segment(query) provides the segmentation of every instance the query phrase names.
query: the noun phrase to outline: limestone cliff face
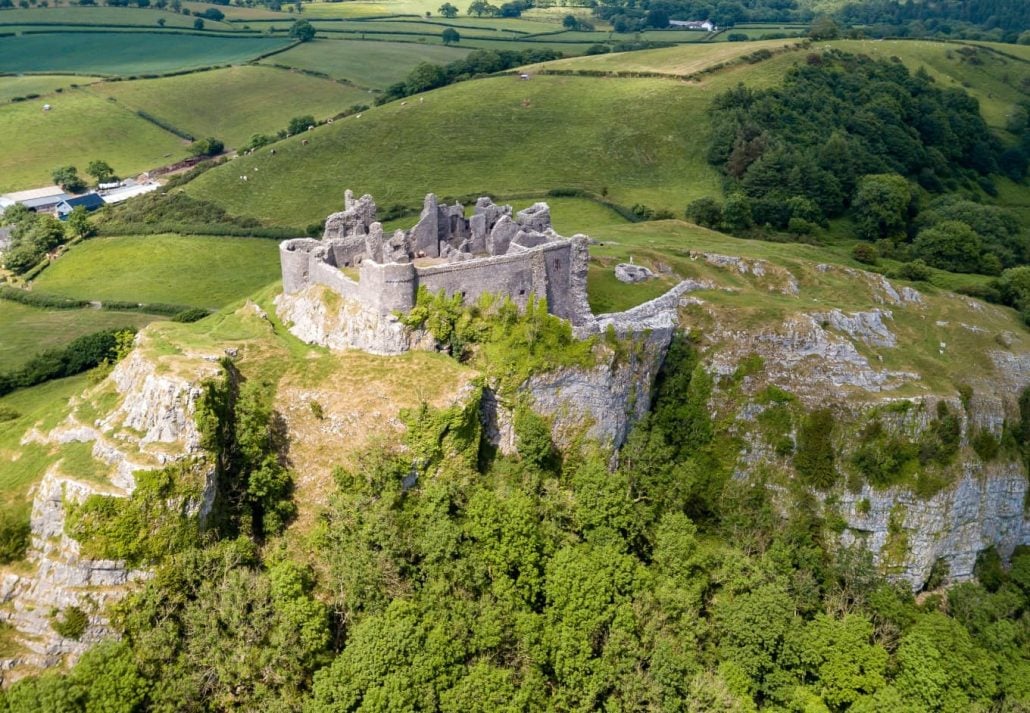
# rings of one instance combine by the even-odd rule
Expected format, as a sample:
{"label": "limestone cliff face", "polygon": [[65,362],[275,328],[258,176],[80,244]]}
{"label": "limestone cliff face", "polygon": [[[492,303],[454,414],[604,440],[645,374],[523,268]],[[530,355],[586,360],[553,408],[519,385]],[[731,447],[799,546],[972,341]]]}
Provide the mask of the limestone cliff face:
{"label": "limestone cliff face", "polygon": [[335,350],[356,349],[379,355],[394,355],[418,348],[431,348],[423,333],[410,331],[392,314],[383,314],[358,302],[336,294],[324,287],[315,285],[293,294],[281,293],[275,300],[278,315],[294,335],[306,343],[322,346]]}
{"label": "limestone cliff face", "polygon": [[[1020,418],[1018,394],[1030,385],[1030,337],[994,308],[956,295],[938,294],[931,298],[909,287],[896,286],[882,276],[818,264],[805,279],[786,281],[799,299],[796,309],[784,309],[760,321],[740,319],[739,315],[708,299],[691,296],[681,327],[702,331],[701,356],[716,385],[710,403],[711,411],[742,444],[734,468],[735,478],[749,478],[772,472],[787,480],[797,478],[792,459],[761,426],[761,414],[770,406],[762,391],[773,385],[790,395],[795,414],[828,407],[836,420],[833,439],[838,485],[820,495],[827,514],[841,517],[845,524],[839,543],[867,547],[882,572],[920,589],[938,560],[944,562],[950,582],[971,579],[977,555],[993,545],[1006,558],[1018,544],[1030,544],[1030,517],[1026,511],[1028,474],[1017,454],[1007,452],[983,461],[972,446],[974,435],[988,433],[1000,442],[1006,425]],[[865,481],[853,458],[870,423],[913,444],[932,428],[939,401],[958,418],[960,429],[958,455],[938,474],[944,485],[919,494],[906,487],[876,488]],[[858,302],[875,305],[857,309],[829,308],[804,301],[809,285],[835,276],[847,278]],[[733,272],[762,276],[755,265],[698,257]],[[777,505],[786,512],[791,506],[786,488],[774,488]],[[796,446],[798,416],[785,438]]]}
{"label": "limestone cliff face", "polygon": [[[128,568],[124,562],[89,559],[81,554],[79,543],[65,534],[66,505],[83,501],[93,493],[126,498],[135,487],[134,473],[159,468],[173,461],[195,455],[200,449],[200,436],[193,420],[201,381],[217,372],[217,362],[200,361],[184,377],[163,369],[137,349],[116,366],[108,379],[73,400],[67,420],[48,432],[30,431],[24,439],[55,449],[70,443],[91,444],[92,457],[109,468],[106,478],[88,477],[65,470],[63,459],[52,464],[34,489],[31,516],[31,542],[25,566],[0,578],[0,620],[13,627],[21,653],[0,660],[4,683],[17,679],[22,672],[75,661],[89,647],[111,633],[105,607],[125,595],[129,584],[147,578],[148,572]],[[59,636],[52,627],[53,616],[73,606],[88,614],[89,623],[83,635],[75,640]],[[185,506],[202,517],[211,509],[216,487],[213,467],[206,468],[203,497]],[[118,402],[108,413],[89,422],[84,407],[104,394]]]}

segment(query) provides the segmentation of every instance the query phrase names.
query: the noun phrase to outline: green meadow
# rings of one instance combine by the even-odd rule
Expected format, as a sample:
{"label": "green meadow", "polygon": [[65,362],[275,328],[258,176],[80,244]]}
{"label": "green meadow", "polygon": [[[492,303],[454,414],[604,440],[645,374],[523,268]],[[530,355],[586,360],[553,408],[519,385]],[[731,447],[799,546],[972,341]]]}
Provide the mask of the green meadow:
{"label": "green meadow", "polygon": [[178,76],[99,84],[90,88],[91,92],[104,99],[114,99],[118,105],[133,111],[143,111],[167,124],[196,137],[215,136],[233,148],[244,145],[254,133],[273,133],[286,127],[290,119],[296,116],[310,114],[318,120],[330,118],[356,103],[370,103],[366,91],[332,81],[272,67],[241,66]]}
{"label": "green meadow", "polygon": [[[60,166],[73,165],[83,172],[90,160],[105,159],[120,175],[127,176],[180,159],[187,155],[186,142],[118,105],[100,98],[86,89],[76,89],[48,97],[23,102],[0,105],[0,153],[3,169],[0,173],[0,192],[50,185],[52,170]],[[43,111],[44,104],[51,104],[50,111]]]}
{"label": "green meadow", "polygon": [[81,299],[181,304],[214,309],[244,297],[279,278],[278,241],[268,239],[169,235],[94,238],[76,245],[44,271],[34,283],[34,288],[40,292]]}
{"label": "green meadow", "polygon": [[[154,316],[137,313],[87,309],[63,310],[46,310],[7,301],[0,301],[0,372],[19,367],[37,353],[46,349],[63,346],[77,337],[100,330],[128,326],[141,326],[155,319]],[[82,290],[89,289],[84,284]]]}
{"label": "green meadow", "polygon": [[85,85],[99,80],[99,78],[70,75],[25,75],[21,76],[0,76],[0,103],[8,102],[16,98],[23,98],[33,94],[43,96],[68,89],[73,85]]}
{"label": "green meadow", "polygon": [[[690,199],[719,191],[719,176],[702,158],[707,134],[702,121],[708,96],[687,84],[660,79],[607,80],[558,76],[538,76],[527,82],[507,76],[453,85],[406,101],[388,104],[308,133],[309,146],[293,139],[278,144],[274,155],[267,149],[204,174],[186,187],[188,193],[218,203],[234,214],[255,216],[274,224],[303,225],[320,219],[336,208],[343,188],[374,194],[380,205],[417,205],[429,190],[446,197],[474,193],[505,195],[543,192],[560,187],[583,188],[625,205],[640,203],[681,212]],[[245,171],[250,180],[239,181]]]}
{"label": "green meadow", "polygon": [[[84,25],[105,26],[120,26],[158,28],[158,19],[164,19],[166,28],[193,28],[194,18],[189,15],[149,8],[84,7],[37,7],[26,9],[11,9],[0,12],[0,30],[9,25],[21,25],[38,26],[53,25],[80,26]],[[211,29],[232,30],[232,26],[228,23],[205,20],[205,26]]]}
{"label": "green meadow", "polygon": [[312,42],[302,44],[263,60],[262,64],[284,65],[304,70],[321,72],[337,80],[344,80],[362,87],[381,89],[404,79],[417,64],[424,61],[439,64],[444,64],[462,58],[469,50],[465,48],[402,42],[365,41],[354,39],[318,39]]}
{"label": "green meadow", "polygon": [[54,73],[69,72],[110,76],[124,76],[162,73],[244,62],[263,54],[290,45],[289,37],[238,37],[164,31],[142,32],[97,32],[44,33],[3,38],[3,50],[0,54],[0,73]]}

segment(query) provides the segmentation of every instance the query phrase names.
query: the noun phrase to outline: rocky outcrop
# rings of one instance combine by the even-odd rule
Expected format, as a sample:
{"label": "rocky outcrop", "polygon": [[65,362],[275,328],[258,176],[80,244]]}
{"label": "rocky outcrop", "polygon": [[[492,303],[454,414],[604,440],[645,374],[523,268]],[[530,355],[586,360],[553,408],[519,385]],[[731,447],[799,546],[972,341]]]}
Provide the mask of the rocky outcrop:
{"label": "rocky outcrop", "polygon": [[320,286],[311,286],[300,292],[292,294],[281,293],[275,300],[278,315],[294,335],[305,342],[337,350],[358,349],[380,355],[396,355],[412,349],[432,349],[432,340],[423,332],[407,328],[397,316],[366,308],[361,302],[342,297]]}
{"label": "rocky outcrop", "polygon": [[[709,340],[723,347],[711,359],[712,370],[721,375],[731,375],[742,359],[750,355],[762,357],[766,377],[778,385],[800,395],[810,396],[817,401],[825,398],[827,388],[851,387],[867,392],[890,391],[918,377],[914,373],[885,369],[871,363],[869,358],[861,353],[850,339],[828,330],[833,324],[826,320],[826,316],[799,313],[754,331],[717,332],[708,336]],[[889,332],[879,316],[875,319],[833,312],[842,331],[852,330],[854,336],[884,342],[889,341]]]}
{"label": "rocky outcrop", "polygon": [[1021,463],[984,464],[969,460],[962,464],[962,475],[955,485],[929,498],[923,498],[903,489],[877,490],[866,484],[860,491],[842,493],[838,510],[848,524],[840,540],[843,545],[859,544],[869,550],[880,570],[893,578],[907,582],[914,589],[922,588],[937,560],[944,561],[949,581],[957,582],[971,580],[977,556],[986,549],[995,546],[1004,558],[1008,558],[1017,545],[1030,543],[1030,521],[1023,510],[1027,491],[1027,478]]}
{"label": "rocky outcrop", "polygon": [[642,266],[626,263],[621,263],[615,266],[614,272],[616,279],[625,283],[633,283],[642,282],[655,277],[654,273],[649,269]]}
{"label": "rocky outcrop", "polygon": [[[214,357],[190,359],[183,373],[147,358],[143,348],[137,348],[115,367],[108,379],[73,401],[71,412],[65,421],[47,433],[32,431],[23,439],[54,447],[73,442],[92,443],[92,457],[111,467],[107,479],[84,479],[62,469],[63,461],[53,463],[33,492],[30,547],[27,556],[28,570],[6,573],[0,581],[0,620],[13,626],[21,653],[0,659],[5,684],[17,678],[21,672],[73,662],[90,646],[111,633],[105,612],[107,605],[123,597],[129,585],[149,577],[147,572],[129,568],[121,561],[91,559],[82,555],[79,543],[65,533],[66,505],[81,502],[93,494],[127,498],[135,487],[135,474],[198,454],[201,438],[194,421],[201,380],[217,373],[219,368]],[[183,504],[184,510],[203,518],[212,508],[216,487],[214,468],[201,463],[197,476],[204,480],[201,497]],[[62,638],[52,627],[53,618],[73,606],[88,614],[88,623],[84,633],[77,639]],[[118,403],[93,423],[83,423],[76,415],[76,406],[113,390]]]}

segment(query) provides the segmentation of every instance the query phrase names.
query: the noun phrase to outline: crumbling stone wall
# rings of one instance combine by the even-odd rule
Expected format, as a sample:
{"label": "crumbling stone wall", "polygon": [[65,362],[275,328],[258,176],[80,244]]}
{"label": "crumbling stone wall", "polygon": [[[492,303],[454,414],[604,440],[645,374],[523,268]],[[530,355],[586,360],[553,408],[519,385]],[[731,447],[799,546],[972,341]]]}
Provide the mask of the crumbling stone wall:
{"label": "crumbling stone wall", "polygon": [[[540,202],[514,215],[511,206],[499,206],[487,197],[480,198],[467,219],[462,205],[441,205],[434,194],[427,195],[418,223],[409,231],[398,230],[388,238],[376,218],[376,204],[368,194],[356,200],[350,191],[345,192],[344,211],[328,216],[322,240],[299,239],[283,242],[280,252],[285,293],[296,294],[311,285],[322,285],[376,313],[385,314],[412,309],[419,286],[472,300],[487,292],[507,295],[522,307],[534,296],[546,300],[551,312],[577,324],[589,318],[586,296],[587,239],[581,235],[568,240],[551,229],[549,206]],[[357,267],[358,280],[341,271]]]}

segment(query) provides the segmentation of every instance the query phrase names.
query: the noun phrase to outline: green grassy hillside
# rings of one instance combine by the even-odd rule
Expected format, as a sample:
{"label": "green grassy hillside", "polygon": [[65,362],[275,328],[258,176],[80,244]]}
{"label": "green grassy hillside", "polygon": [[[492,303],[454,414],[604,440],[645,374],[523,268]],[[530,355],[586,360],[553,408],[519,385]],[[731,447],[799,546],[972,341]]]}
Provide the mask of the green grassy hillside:
{"label": "green grassy hillside", "polygon": [[218,308],[248,295],[279,277],[278,241],[262,239],[192,236],[154,235],[143,237],[123,237],[95,238],[75,246],[42,273],[34,283],[34,288],[41,292],[80,299],[182,304],[208,308]]}
{"label": "green grassy hillside", "polygon": [[115,100],[119,105],[134,111],[143,111],[180,130],[197,137],[216,136],[233,148],[245,144],[254,133],[273,133],[286,127],[290,118],[311,113],[318,120],[330,118],[357,103],[369,103],[368,93],[363,90],[296,72],[268,67],[243,66],[172,77],[100,84],[89,89],[98,97]]}
{"label": "green grassy hillside", "polygon": [[[380,205],[418,204],[427,191],[447,197],[475,193],[502,195],[543,191],[560,186],[575,186],[610,195],[618,203],[678,207],[688,199],[718,190],[718,176],[699,156],[706,137],[702,117],[707,101],[703,92],[681,83],[658,79],[606,81],[575,77],[537,77],[528,83],[511,76],[457,84],[407,101],[391,103],[308,134],[309,146],[292,139],[278,145],[273,156],[268,149],[209,172],[187,186],[188,193],[216,202],[235,214],[253,215],[273,223],[301,225],[321,219],[339,206],[342,189],[373,193]],[[246,183],[239,178],[245,171],[250,178]]]}
{"label": "green grassy hillside", "polygon": [[0,76],[0,103],[8,102],[16,98],[24,98],[32,94],[43,96],[70,88],[72,84],[83,85],[99,80],[99,78],[68,75],[29,75],[25,76]]}
{"label": "green grassy hillside", "polygon": [[145,32],[46,33],[3,38],[4,49],[0,54],[0,72],[13,73],[35,72],[48,73],[69,72],[110,76],[124,76],[161,73],[242,62],[290,44],[289,38],[255,37],[237,37],[157,31]]}
{"label": "green grassy hillside", "polygon": [[427,46],[409,42],[391,42],[348,40],[318,40],[303,44],[260,61],[264,64],[282,65],[310,71],[317,71],[339,80],[345,80],[359,86],[381,89],[393,83],[403,80],[414,66],[423,61],[444,64],[462,57],[470,50],[436,45]]}
{"label": "green grassy hillside", "polygon": [[[59,166],[75,165],[83,172],[90,160],[105,159],[119,174],[124,176],[179,160],[187,154],[185,142],[125,108],[104,100],[84,89],[65,91],[59,95],[23,102],[0,105],[0,155],[3,159],[0,174],[0,192],[52,184],[51,171]],[[43,111],[44,102],[52,106],[51,111]]]}
{"label": "green grassy hillside", "polygon": [[[346,187],[374,194],[381,205],[413,204],[429,189],[447,197],[472,193],[519,194],[564,187],[587,189],[628,207],[638,203],[680,214],[690,199],[720,192],[719,176],[705,160],[708,139],[707,112],[712,96],[740,83],[759,88],[776,85],[791,66],[803,60],[807,52],[794,41],[776,41],[698,45],[565,60],[533,67],[531,81],[500,77],[457,84],[402,103],[388,104],[311,133],[308,147],[291,140],[277,147],[275,156],[265,152],[203,175],[186,189],[192,194],[219,203],[235,214],[252,215],[277,224],[306,224],[337,208],[339,191]],[[963,86],[981,101],[983,113],[992,126],[998,126],[1022,95],[1019,89],[1030,65],[988,50],[947,43],[842,41],[830,44],[846,51],[898,57],[913,69],[924,67],[943,85]],[[743,58],[759,49],[782,50],[769,59],[750,63]],[[616,72],[642,72],[675,75],[668,78],[615,77]],[[545,69],[587,76],[544,76]],[[697,78],[687,84],[675,78],[689,74]],[[240,182],[241,168],[251,177]]]}

